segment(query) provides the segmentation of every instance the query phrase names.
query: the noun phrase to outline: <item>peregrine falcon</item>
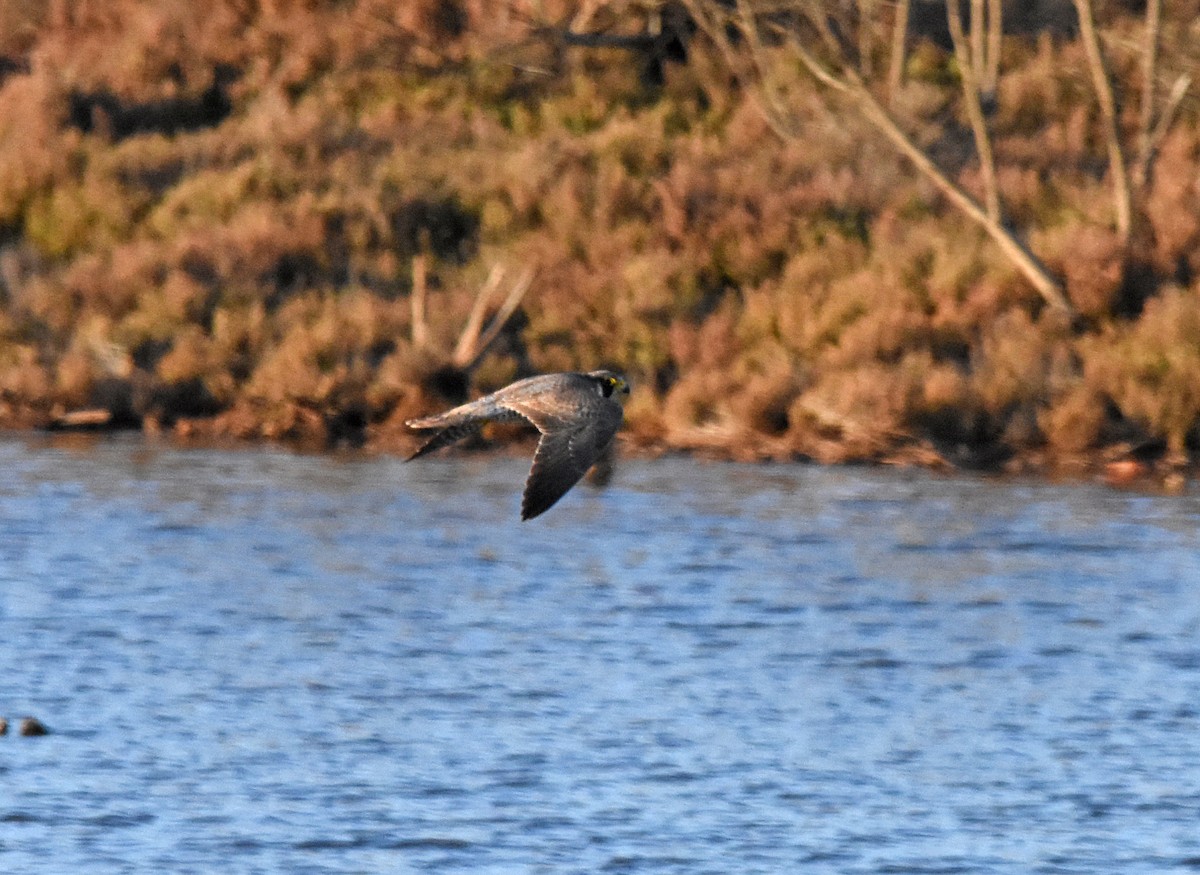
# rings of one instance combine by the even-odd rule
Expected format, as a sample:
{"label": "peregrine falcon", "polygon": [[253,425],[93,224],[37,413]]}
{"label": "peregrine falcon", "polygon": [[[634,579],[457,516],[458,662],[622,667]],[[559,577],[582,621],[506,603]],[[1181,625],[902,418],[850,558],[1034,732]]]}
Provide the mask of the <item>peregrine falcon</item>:
{"label": "peregrine falcon", "polygon": [[491,394],[438,415],[406,421],[406,425],[417,430],[436,430],[432,437],[410,457],[410,461],[475,434],[488,422],[528,422],[541,433],[523,496],[521,518],[526,521],[550,509],[609,448],[624,416],[620,396],[629,394],[629,385],[622,376],[603,369],[586,373],[571,372],[542,375],[520,380]]}

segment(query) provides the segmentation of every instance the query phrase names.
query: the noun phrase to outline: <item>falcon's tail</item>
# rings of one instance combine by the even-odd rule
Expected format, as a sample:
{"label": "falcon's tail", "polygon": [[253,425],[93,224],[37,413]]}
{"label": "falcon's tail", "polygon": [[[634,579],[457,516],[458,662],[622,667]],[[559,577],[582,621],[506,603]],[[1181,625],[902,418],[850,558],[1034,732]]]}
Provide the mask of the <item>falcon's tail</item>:
{"label": "falcon's tail", "polygon": [[[439,431],[407,459],[410,461],[455,443],[476,433],[479,429],[479,424],[463,423],[444,428]],[[412,420],[405,424],[415,428],[421,428],[438,427],[421,425],[424,422],[436,421],[440,417],[433,417],[426,420]]]}

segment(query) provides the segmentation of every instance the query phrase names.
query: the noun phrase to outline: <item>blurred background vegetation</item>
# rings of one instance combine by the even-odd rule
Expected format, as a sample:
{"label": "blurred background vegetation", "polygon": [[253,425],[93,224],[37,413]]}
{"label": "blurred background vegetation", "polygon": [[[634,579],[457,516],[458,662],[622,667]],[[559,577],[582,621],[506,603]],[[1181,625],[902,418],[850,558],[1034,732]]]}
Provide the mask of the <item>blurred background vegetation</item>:
{"label": "blurred background vegetation", "polygon": [[[628,372],[636,388],[626,418],[633,443],[748,458],[904,461],[1018,469],[1129,458],[1185,467],[1200,449],[1200,101],[1190,79],[1200,68],[1200,2],[972,1],[949,17],[945,2],[830,4],[694,0],[0,0],[0,426],[138,428],[190,437],[263,438],[405,449],[405,418],[535,372],[612,366]],[[1001,237],[1031,257],[1022,267]]]}

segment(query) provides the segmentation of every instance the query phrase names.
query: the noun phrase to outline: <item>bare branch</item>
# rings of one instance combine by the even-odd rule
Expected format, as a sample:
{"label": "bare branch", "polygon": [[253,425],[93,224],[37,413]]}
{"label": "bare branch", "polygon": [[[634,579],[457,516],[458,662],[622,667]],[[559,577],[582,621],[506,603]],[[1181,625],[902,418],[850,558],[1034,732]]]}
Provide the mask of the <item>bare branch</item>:
{"label": "bare branch", "polygon": [[907,35],[910,6],[910,0],[898,0],[896,5],[891,44],[887,85],[888,100],[894,104],[903,82],[906,53]]}
{"label": "bare branch", "polygon": [[1117,230],[1123,245],[1128,245],[1131,236],[1132,218],[1131,189],[1120,140],[1114,94],[1104,62],[1094,20],[1091,0],[1073,0],[1080,23],[1080,33],[1100,108],[1108,154],[1109,168],[1112,180]]}
{"label": "bare branch", "polygon": [[[1001,251],[1050,306],[1067,313],[1074,313],[1059,284],[1023,242],[945,174],[876,99],[843,50],[818,4],[811,2],[805,4],[805,16],[833,57],[840,60],[841,66],[835,69],[828,66],[810,51],[799,34],[771,22],[766,25],[788,40],[788,48],[816,80],[843,98],[898,149],[954,206],[984,230]],[[741,13],[735,21],[718,13],[720,4],[703,0],[685,0],[697,21],[726,57],[732,69],[737,70],[739,59],[725,32],[725,27],[747,28],[746,41],[754,44],[759,63],[765,66],[761,36],[762,20],[748,10],[748,0],[738,0]],[[771,126],[782,138],[791,139],[786,126],[777,122]],[[770,112],[769,103],[759,103],[759,109]]]}
{"label": "bare branch", "polygon": [[1138,125],[1138,153],[1133,175],[1134,184],[1140,189],[1144,189],[1148,180],[1150,159],[1153,148],[1151,143],[1154,108],[1154,97],[1161,16],[1161,0],[1147,0],[1146,18],[1141,70],[1142,76],[1142,90],[1140,98]]}
{"label": "bare branch", "polygon": [[737,8],[741,30],[747,40],[759,87],[754,91],[761,94],[767,104],[765,108],[768,122],[774,132],[783,139],[793,138],[796,133],[790,122],[790,114],[779,100],[771,83],[772,77],[765,57],[760,30],[748,7],[746,0],[737,0]]}
{"label": "bare branch", "polygon": [[965,106],[973,134],[980,164],[986,212],[991,221],[1001,222],[1000,200],[993,151],[980,99],[979,76],[983,59],[973,52],[982,51],[983,39],[982,0],[973,0],[976,18],[972,22],[972,34],[970,48],[964,34],[958,0],[947,0],[947,17],[959,70]]}
{"label": "bare branch", "polygon": [[[970,0],[970,56],[973,78],[977,84],[981,82],[983,74],[985,54],[984,30],[985,12],[984,0]],[[956,13],[959,11],[958,0],[948,0],[947,6],[954,5]]]}
{"label": "bare branch", "polygon": [[412,289],[410,298],[411,310],[411,340],[414,347],[422,348],[428,345],[428,326],[426,318],[427,274],[426,254],[420,253],[413,257],[412,268]]}
{"label": "bare branch", "polygon": [[774,94],[766,83],[758,66],[762,56],[753,51],[748,70],[732,43],[730,33],[734,29],[739,29],[738,19],[722,6],[702,0],[684,0],[692,19],[702,31],[706,33],[720,52],[727,68],[740,85],[772,132],[782,140],[792,139],[795,134],[788,123],[788,114],[775,100]]}
{"label": "bare branch", "polygon": [[830,26],[828,18],[818,0],[808,0],[804,5],[806,8],[805,15],[815,28],[825,44],[826,49],[834,57],[845,58],[845,53],[841,43]]}
{"label": "bare branch", "polygon": [[1180,105],[1190,88],[1193,81],[1192,76],[1188,74],[1181,74],[1174,83],[1149,139],[1145,171],[1146,177],[1141,183],[1148,186],[1152,170],[1154,158],[1164,138],[1172,125]]}
{"label": "bare branch", "polygon": [[500,284],[504,275],[504,268],[498,264],[492,268],[484,284],[476,295],[472,308],[452,356],[452,361],[456,364],[469,360],[477,348],[486,310],[492,296]]}
{"label": "bare branch", "polygon": [[516,281],[499,309],[468,356],[460,359],[456,350],[454,364],[469,372],[473,370],[497,339],[505,326],[516,311],[525,295],[531,287],[534,276],[534,270],[527,267]]}
{"label": "bare branch", "polygon": [[1002,48],[1003,26],[1003,0],[988,0],[987,28],[988,32],[987,41],[986,64],[980,85],[984,94],[990,96],[994,95],[998,87],[1000,58]]}
{"label": "bare branch", "polygon": [[1066,313],[1072,313],[1073,309],[1058,283],[1030,250],[1001,223],[990,216],[987,211],[943,173],[929,157],[899,126],[895,121],[863,86],[842,89],[865,115],[943,194],[957,208],[983,229],[1009,260],[1033,286],[1048,304]]}
{"label": "bare branch", "polygon": [[872,77],[874,60],[873,55],[872,24],[878,10],[879,0],[859,0],[859,8],[858,45],[857,49],[860,75],[866,78]]}

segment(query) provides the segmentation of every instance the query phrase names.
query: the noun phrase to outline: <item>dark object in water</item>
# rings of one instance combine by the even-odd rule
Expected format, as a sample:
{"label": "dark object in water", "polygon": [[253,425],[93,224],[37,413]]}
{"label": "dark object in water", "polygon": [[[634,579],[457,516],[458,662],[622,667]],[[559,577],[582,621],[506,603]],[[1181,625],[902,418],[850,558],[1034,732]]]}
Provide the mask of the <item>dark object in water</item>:
{"label": "dark object in water", "polygon": [[26,737],[34,737],[43,736],[49,734],[49,729],[40,721],[36,718],[32,717],[25,717],[20,721],[19,730],[19,735]]}

